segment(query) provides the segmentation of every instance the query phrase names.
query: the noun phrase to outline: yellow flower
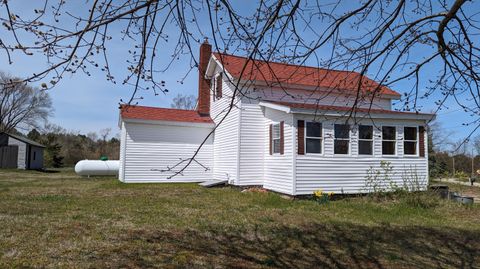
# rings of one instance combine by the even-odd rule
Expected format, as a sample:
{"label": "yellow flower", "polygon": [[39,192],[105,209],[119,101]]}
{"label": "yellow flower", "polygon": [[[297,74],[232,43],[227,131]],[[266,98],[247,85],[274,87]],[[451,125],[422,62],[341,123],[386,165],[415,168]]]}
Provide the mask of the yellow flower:
{"label": "yellow flower", "polygon": [[316,197],[320,197],[323,196],[323,192],[320,188],[318,191],[317,189],[314,193],[314,194]]}

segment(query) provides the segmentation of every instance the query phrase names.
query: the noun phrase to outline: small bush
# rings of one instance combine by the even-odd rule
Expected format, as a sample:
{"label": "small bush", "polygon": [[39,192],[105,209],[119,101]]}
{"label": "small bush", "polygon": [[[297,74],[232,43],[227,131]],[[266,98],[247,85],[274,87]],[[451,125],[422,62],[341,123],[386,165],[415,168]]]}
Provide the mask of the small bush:
{"label": "small bush", "polygon": [[462,181],[467,182],[469,179],[469,175],[463,171],[456,171],[454,177],[459,180]]}

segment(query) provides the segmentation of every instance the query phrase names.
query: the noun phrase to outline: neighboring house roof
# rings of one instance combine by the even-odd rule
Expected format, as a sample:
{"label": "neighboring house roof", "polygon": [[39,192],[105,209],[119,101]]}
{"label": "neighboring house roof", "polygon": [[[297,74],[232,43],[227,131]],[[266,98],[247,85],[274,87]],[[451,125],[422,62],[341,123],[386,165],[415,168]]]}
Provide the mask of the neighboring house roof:
{"label": "neighboring house roof", "polygon": [[152,120],[157,121],[170,121],[181,122],[204,123],[213,123],[212,119],[208,116],[201,116],[197,111],[193,110],[189,110],[166,108],[152,107],[142,106],[122,105],[120,109],[121,109],[121,117],[124,119]]}
{"label": "neighboring house roof", "polygon": [[23,136],[11,134],[12,133],[8,133],[2,132],[5,134],[13,138],[23,142],[27,144],[39,147],[42,147],[44,148],[47,147],[39,143],[27,138]]}
{"label": "neighboring house roof", "polygon": [[376,91],[382,94],[398,98],[401,97],[399,93],[385,86],[381,86],[376,82],[357,72],[349,71],[343,71],[296,65],[274,62],[267,62],[259,60],[251,60],[247,62],[248,58],[220,53],[213,53],[215,57],[234,78],[245,80],[255,80],[270,83],[283,83],[297,85],[334,89],[344,93],[356,93],[361,78],[362,85],[361,88],[364,93],[369,93]]}
{"label": "neighboring house roof", "polygon": [[[304,112],[312,114],[315,114],[316,112],[327,111],[339,112],[345,115],[351,111],[353,107],[343,106],[319,105],[315,104],[299,103],[289,102],[265,101],[260,104],[268,107],[268,104],[272,104],[287,108],[293,113],[300,113]],[[387,114],[405,116],[413,116],[424,119],[433,119],[436,114],[400,111],[382,109],[370,108],[356,108],[354,112],[365,114]],[[274,108],[274,106],[271,107]]]}

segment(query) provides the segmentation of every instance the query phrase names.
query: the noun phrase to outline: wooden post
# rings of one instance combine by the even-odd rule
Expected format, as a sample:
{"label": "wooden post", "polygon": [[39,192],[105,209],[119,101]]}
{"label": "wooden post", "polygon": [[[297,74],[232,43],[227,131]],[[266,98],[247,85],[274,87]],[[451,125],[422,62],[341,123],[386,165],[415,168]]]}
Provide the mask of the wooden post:
{"label": "wooden post", "polygon": [[453,172],[452,178],[453,177],[454,179],[455,175],[455,162],[454,155],[452,155],[453,167],[452,171],[453,169],[452,173]]}
{"label": "wooden post", "polygon": [[474,174],[474,158],[473,147],[472,149],[472,153],[471,168],[471,177],[473,180]]}

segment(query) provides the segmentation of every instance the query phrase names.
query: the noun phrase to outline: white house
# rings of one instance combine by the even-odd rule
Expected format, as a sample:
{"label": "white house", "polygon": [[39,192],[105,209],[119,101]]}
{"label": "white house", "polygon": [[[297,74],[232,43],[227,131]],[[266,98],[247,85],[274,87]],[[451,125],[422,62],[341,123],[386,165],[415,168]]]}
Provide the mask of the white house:
{"label": "white house", "polygon": [[[229,184],[240,186],[259,185],[269,190],[292,195],[312,194],[317,189],[339,193],[354,193],[365,192],[367,171],[378,170],[382,161],[390,163],[389,178],[401,186],[407,177],[414,176],[422,188],[426,188],[428,181],[428,165],[426,124],[435,115],[395,111],[391,107],[391,101],[400,98],[400,94],[355,72],[339,71],[261,61],[230,55],[211,52],[211,46],[205,42],[200,49],[199,74],[199,96],[196,110],[185,110],[136,106],[121,106],[121,149],[119,179],[123,182],[198,182],[208,180],[228,180]],[[360,82],[361,91],[357,90]]]}

